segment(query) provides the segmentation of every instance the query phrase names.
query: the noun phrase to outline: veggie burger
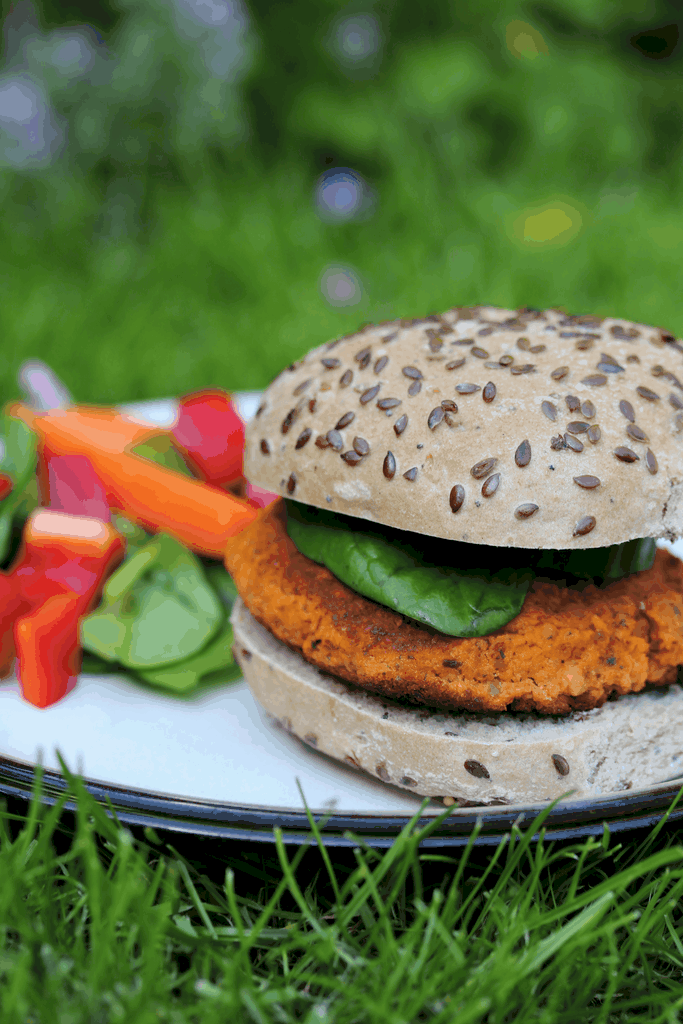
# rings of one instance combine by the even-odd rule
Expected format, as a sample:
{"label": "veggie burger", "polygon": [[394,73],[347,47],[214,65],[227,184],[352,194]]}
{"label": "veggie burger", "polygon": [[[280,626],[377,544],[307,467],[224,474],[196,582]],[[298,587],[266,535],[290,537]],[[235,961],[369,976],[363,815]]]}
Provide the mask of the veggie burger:
{"label": "veggie burger", "polygon": [[312,747],[394,786],[461,804],[503,803],[631,789],[678,776],[683,767],[683,692],[676,682],[683,657],[683,565],[655,539],[673,540],[681,533],[683,489],[683,344],[663,330],[616,319],[542,311],[478,307],[372,326],[313,350],[272,382],[246,435],[244,473],[251,483],[282,496],[229,542],[225,562],[240,595],[232,614],[237,656],[257,700],[277,721]]}

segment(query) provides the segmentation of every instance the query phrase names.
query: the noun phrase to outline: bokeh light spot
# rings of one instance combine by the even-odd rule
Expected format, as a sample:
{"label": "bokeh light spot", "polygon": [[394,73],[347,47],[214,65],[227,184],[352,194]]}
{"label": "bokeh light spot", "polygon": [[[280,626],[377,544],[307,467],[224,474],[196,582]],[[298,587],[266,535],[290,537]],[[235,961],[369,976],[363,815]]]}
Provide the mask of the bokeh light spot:
{"label": "bokeh light spot", "polygon": [[506,45],[510,53],[518,59],[534,59],[541,55],[548,55],[548,49],[544,39],[540,32],[527,23],[516,20],[509,23],[506,29]]}
{"label": "bokeh light spot", "polygon": [[528,209],[517,216],[513,224],[513,234],[516,240],[528,247],[537,247],[547,245],[565,244],[573,239],[582,227],[583,219],[581,212],[574,206],[560,201],[554,201],[539,207]]}
{"label": "bokeh light spot", "polygon": [[323,219],[335,221],[349,220],[359,213],[363,207],[368,205],[363,201],[369,198],[369,193],[362,178],[355,172],[347,168],[335,168],[322,175],[318,182],[316,190],[316,204],[318,213]]}
{"label": "bokeh light spot", "polygon": [[357,305],[361,301],[363,292],[360,280],[356,272],[350,266],[328,266],[323,272],[320,283],[321,290],[324,297],[329,304],[336,307],[351,306]]}

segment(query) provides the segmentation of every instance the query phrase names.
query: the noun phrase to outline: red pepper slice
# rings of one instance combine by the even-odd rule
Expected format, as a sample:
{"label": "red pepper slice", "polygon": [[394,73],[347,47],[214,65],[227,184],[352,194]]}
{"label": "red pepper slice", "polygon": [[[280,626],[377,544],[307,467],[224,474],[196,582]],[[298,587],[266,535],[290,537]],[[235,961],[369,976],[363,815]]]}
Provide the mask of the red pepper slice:
{"label": "red pepper slice", "polygon": [[76,515],[93,517],[106,522],[112,521],[105,489],[90,460],[86,455],[78,453],[70,454],[55,454],[45,443],[39,446],[39,462],[38,475],[42,504],[53,509]]}
{"label": "red pepper slice", "polygon": [[12,479],[8,474],[0,473],[0,502],[13,490],[13,483]]}
{"label": "red pepper slice", "polygon": [[244,425],[231,402],[229,394],[221,389],[208,389],[185,396],[179,400],[178,418],[171,432],[174,439],[190,466],[203,481],[218,486],[225,486],[236,482],[243,474]]}
{"label": "red pepper slice", "polygon": [[17,559],[4,579],[13,587],[7,607],[3,606],[0,627],[4,645],[3,656],[8,656],[7,621],[15,617],[13,637],[17,660],[17,673],[25,699],[39,707],[46,707],[63,697],[75,684],[81,662],[80,621],[98,603],[103,583],[124,556],[124,541],[111,525],[92,517],[72,515],[54,510],[40,509],[33,512],[27,521]]}

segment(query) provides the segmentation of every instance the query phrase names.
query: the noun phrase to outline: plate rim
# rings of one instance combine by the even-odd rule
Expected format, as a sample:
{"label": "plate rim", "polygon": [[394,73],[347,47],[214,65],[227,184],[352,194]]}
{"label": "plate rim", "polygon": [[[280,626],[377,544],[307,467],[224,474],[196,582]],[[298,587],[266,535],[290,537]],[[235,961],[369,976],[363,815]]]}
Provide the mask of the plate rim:
{"label": "plate rim", "polygon": [[[113,810],[120,821],[133,825],[214,838],[275,842],[275,830],[279,828],[284,843],[298,845],[313,842],[306,811],[258,807],[195,798],[175,797],[95,780],[73,773],[108,814]],[[683,780],[676,780],[649,788],[556,804],[548,813],[543,825],[545,840],[566,840],[601,834],[605,825],[615,832],[653,825],[666,816],[670,822],[683,819]],[[528,826],[548,804],[454,808],[437,824],[434,815],[419,817],[414,828],[433,826],[421,846],[464,846],[469,842],[474,828],[480,826],[473,845],[497,845],[513,826]],[[339,813],[311,811],[325,846],[390,846],[415,815],[395,813],[369,814]],[[37,765],[0,754],[0,794],[30,800],[34,791]],[[42,782],[41,801],[53,805],[69,785],[64,774],[41,766]],[[75,801],[66,801],[65,810],[75,810]]]}

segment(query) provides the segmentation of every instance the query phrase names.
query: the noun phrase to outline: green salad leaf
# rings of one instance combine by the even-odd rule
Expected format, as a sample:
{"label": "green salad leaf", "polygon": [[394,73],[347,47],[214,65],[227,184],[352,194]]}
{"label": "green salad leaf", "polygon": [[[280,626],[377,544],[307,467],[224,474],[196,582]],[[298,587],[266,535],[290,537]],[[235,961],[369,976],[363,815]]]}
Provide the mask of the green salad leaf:
{"label": "green salad leaf", "polygon": [[39,503],[35,476],[37,464],[37,439],[35,433],[20,419],[3,414],[0,419],[0,472],[10,477],[13,486],[11,491],[0,503],[0,564],[5,560],[11,543],[14,518],[24,510],[26,514]]}
{"label": "green salad leaf", "polygon": [[429,563],[413,545],[393,543],[373,530],[350,530],[335,514],[289,502],[287,531],[300,551],[312,560],[324,565],[339,579],[357,592],[379,603],[448,635],[460,637],[483,636],[500,628],[519,614],[533,575],[506,568],[494,572],[468,564],[457,567]]}
{"label": "green salad leaf", "polygon": [[83,648],[107,660],[140,670],[149,670],[184,660],[200,651],[224,624],[225,614],[220,601],[207,581],[200,560],[169,534],[159,534],[128,556],[106,582],[100,607],[85,618],[81,625],[81,643]]}
{"label": "green salad leaf", "polygon": [[151,437],[132,448],[131,452],[148,459],[166,468],[174,470],[186,476],[194,479],[194,475],[189,469],[172,439],[168,435],[160,434]]}

